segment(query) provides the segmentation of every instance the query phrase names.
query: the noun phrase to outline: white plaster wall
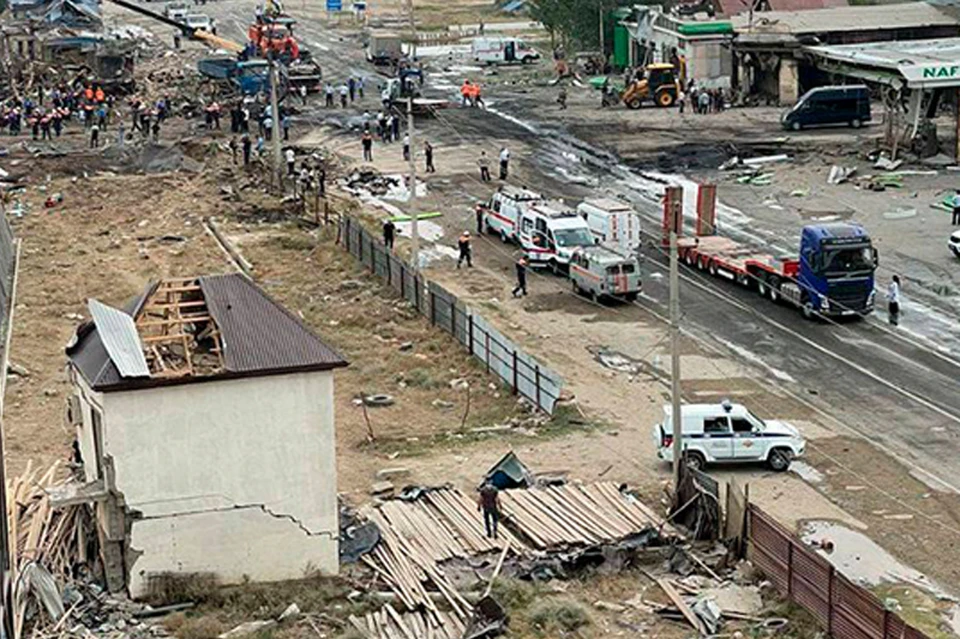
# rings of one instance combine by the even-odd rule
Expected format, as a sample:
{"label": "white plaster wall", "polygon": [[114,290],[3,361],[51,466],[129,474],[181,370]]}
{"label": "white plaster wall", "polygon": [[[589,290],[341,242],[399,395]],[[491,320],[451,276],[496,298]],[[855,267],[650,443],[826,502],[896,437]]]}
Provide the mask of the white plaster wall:
{"label": "white plaster wall", "polygon": [[250,508],[164,517],[134,522],[132,527],[130,546],[145,552],[135,561],[131,570],[129,588],[133,598],[149,593],[149,578],[151,574],[175,572],[216,573],[222,583],[240,583],[247,577],[259,581],[276,581],[303,577],[317,570],[325,574],[336,574],[339,566],[338,546],[325,536],[308,536],[288,519],[275,518],[259,509]]}
{"label": "white plaster wall", "polygon": [[197,383],[132,391],[111,392],[104,395],[104,454],[113,457],[117,489],[123,493],[128,509],[140,511],[145,520],[134,524],[131,551],[144,553],[129,569],[141,581],[152,571],[215,571],[227,582],[246,575],[257,581],[300,577],[308,563],[328,572],[336,572],[338,518],[332,372],[316,372]]}

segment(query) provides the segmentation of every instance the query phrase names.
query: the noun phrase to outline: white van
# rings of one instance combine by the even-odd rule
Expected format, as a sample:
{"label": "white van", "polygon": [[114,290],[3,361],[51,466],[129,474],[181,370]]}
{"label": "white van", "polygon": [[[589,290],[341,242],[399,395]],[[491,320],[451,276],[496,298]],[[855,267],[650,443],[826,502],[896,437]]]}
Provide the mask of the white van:
{"label": "white van", "polygon": [[478,37],[473,39],[471,46],[472,57],[476,61],[491,64],[520,62],[526,64],[539,60],[540,54],[523,41],[516,38],[504,36],[505,37]]}
{"label": "white van", "polygon": [[576,209],[586,221],[591,232],[601,245],[626,254],[632,254],[637,252],[641,244],[640,216],[627,204],[613,199],[586,199]]}
{"label": "white van", "polygon": [[485,230],[489,233],[498,234],[504,242],[519,241],[518,232],[520,215],[531,203],[543,200],[543,196],[534,191],[509,185],[505,185],[493,194],[489,203],[481,205]]}
{"label": "white van", "polygon": [[[749,412],[744,406],[726,401],[720,404],[697,404],[683,405],[681,411],[684,454],[688,464],[700,469],[709,463],[746,462],[763,462],[776,471],[786,471],[793,459],[802,456],[805,450],[805,441],[796,428],[786,422],[771,420],[763,420]],[[674,452],[673,439],[672,408],[668,404],[664,409],[663,422],[655,426],[653,432],[658,458],[672,463]]]}
{"label": "white van", "polygon": [[596,243],[585,220],[573,209],[558,201],[550,201],[541,200],[532,203],[521,212],[519,238],[522,249],[532,267],[547,266],[555,273],[567,273],[572,255],[577,249],[595,245]]}

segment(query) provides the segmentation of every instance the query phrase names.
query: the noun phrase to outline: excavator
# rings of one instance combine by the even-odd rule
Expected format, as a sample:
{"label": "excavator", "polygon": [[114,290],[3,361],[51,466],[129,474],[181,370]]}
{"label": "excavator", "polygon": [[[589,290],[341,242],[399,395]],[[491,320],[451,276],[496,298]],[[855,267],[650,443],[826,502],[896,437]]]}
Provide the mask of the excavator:
{"label": "excavator", "polygon": [[651,101],[657,106],[666,108],[672,106],[676,103],[680,89],[675,66],[668,63],[657,63],[643,67],[633,81],[625,88],[620,97],[624,104],[630,109],[639,109],[643,103]]}

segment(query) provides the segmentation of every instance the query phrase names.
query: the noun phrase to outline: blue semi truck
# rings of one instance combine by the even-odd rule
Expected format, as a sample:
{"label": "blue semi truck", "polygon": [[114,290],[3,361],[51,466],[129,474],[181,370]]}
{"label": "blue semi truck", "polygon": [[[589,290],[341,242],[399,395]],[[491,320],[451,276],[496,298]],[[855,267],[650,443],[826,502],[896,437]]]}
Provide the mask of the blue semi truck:
{"label": "blue semi truck", "polygon": [[874,310],[875,292],[874,274],[878,263],[877,252],[864,228],[857,223],[827,223],[804,226],[801,233],[799,255],[795,257],[777,257],[751,248],[732,239],[716,235],[678,238],[679,258],[690,266],[755,289],[762,296],[776,302],[785,301],[798,307],[805,317],[824,316],[864,316]]}

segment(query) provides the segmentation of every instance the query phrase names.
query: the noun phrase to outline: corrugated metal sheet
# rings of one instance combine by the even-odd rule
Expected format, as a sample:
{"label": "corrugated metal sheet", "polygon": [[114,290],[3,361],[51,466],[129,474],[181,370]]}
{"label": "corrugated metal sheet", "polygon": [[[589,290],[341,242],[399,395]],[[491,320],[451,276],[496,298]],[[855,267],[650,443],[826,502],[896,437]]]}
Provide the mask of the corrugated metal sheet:
{"label": "corrugated metal sheet", "polygon": [[237,373],[260,372],[265,373],[300,369],[311,370],[330,369],[347,365],[345,359],[321,340],[298,319],[243,275],[233,274],[198,278],[210,313],[220,330],[223,344],[225,365],[228,371]]}
{"label": "corrugated metal sheet", "polygon": [[121,377],[127,378],[150,377],[150,371],[143,353],[142,346],[137,329],[131,316],[118,309],[106,305],[94,299],[90,299],[87,304],[98,334],[110,359],[116,367]]}

